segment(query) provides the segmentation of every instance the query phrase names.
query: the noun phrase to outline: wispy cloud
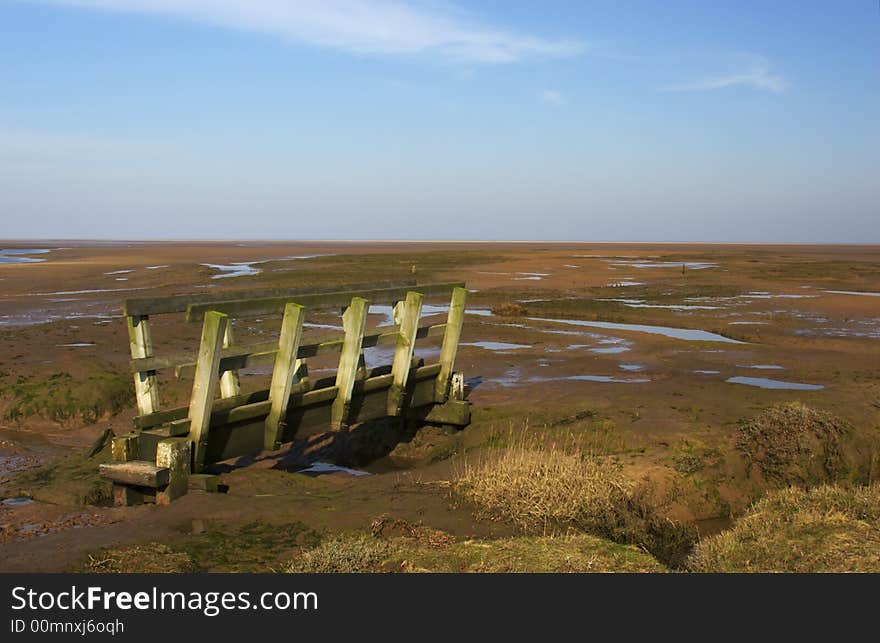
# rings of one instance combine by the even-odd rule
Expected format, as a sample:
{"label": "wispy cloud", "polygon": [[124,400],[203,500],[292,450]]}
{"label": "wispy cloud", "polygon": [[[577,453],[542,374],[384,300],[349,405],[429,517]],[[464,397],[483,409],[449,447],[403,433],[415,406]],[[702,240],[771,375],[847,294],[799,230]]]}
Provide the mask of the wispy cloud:
{"label": "wispy cloud", "polygon": [[735,72],[707,77],[695,81],[662,87],[662,91],[708,91],[740,86],[775,93],[781,93],[789,87],[789,82],[782,76],[771,72],[767,60],[761,57],[750,55],[739,56],[741,69]]}
{"label": "wispy cloud", "polygon": [[448,61],[476,64],[503,64],[539,57],[571,57],[588,49],[586,42],[575,39],[551,39],[480,24],[466,13],[451,6],[399,0],[41,0],[46,3],[92,9],[167,15],[234,29],[269,33],[301,43],[366,55],[420,55],[438,57]]}
{"label": "wispy cloud", "polygon": [[539,97],[542,102],[549,105],[558,106],[565,104],[565,97],[560,91],[547,89],[540,92]]}

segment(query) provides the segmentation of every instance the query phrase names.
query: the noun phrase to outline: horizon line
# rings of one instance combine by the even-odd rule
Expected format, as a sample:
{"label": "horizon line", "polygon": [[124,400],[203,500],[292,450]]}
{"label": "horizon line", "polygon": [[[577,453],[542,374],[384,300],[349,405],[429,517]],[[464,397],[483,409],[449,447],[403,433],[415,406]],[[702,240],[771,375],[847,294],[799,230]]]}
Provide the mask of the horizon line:
{"label": "horizon line", "polygon": [[403,244],[414,243],[419,244],[442,243],[476,244],[487,243],[525,244],[541,243],[563,245],[568,244],[641,244],[674,245],[787,245],[822,246],[836,245],[849,246],[880,246],[880,240],[867,242],[843,241],[744,241],[664,240],[566,240],[544,239],[359,239],[308,239],[286,238],[273,239],[238,237],[217,238],[199,237],[144,237],[140,238],[108,237],[21,237],[19,238],[0,238],[0,243],[61,242],[88,243],[181,243],[192,242],[215,243],[239,243],[243,242],[268,244],[291,243],[325,243],[358,244],[380,243],[391,244]]}

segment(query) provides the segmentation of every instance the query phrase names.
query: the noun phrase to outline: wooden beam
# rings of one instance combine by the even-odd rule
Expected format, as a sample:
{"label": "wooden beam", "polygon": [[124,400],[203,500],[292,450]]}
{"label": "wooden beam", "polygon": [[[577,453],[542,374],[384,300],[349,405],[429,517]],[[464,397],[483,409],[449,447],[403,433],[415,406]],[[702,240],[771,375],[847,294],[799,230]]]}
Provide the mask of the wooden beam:
{"label": "wooden beam", "polygon": [[338,391],[332,407],[331,416],[331,429],[337,430],[341,428],[348,416],[355,381],[358,367],[358,360],[362,347],[362,343],[370,301],[357,296],[351,299],[349,307],[343,315],[343,325],[345,334],[338,367],[335,385]]}
{"label": "wooden beam", "polygon": [[280,446],[279,439],[283,430],[291,388],[301,363],[297,358],[298,349],[302,334],[305,307],[289,302],[285,307],[270,387],[269,399],[271,404],[270,412],[266,419],[264,445],[265,450],[274,450]]}
{"label": "wooden beam", "polygon": [[399,325],[400,330],[392,364],[392,384],[388,394],[387,409],[389,415],[395,416],[400,414],[406,390],[407,379],[409,375],[423,301],[423,295],[416,292],[408,292],[405,301],[399,302],[395,308],[395,322]]}
{"label": "wooden beam", "polygon": [[[234,397],[240,394],[240,381],[237,369],[230,369],[223,371],[221,368],[220,386],[221,398],[227,398]],[[223,341],[223,349],[230,349],[233,345],[233,332],[231,323],[227,323]]]}
{"label": "wooden beam", "polygon": [[[208,304],[192,304],[187,307],[187,321],[199,321],[207,310],[217,310],[236,318],[249,317],[259,317],[282,313],[285,304],[293,300],[311,310],[342,308],[346,307],[352,297],[368,299],[372,304],[394,304],[404,299],[410,288],[393,288],[377,289],[366,289],[280,297],[239,299]],[[427,284],[413,287],[426,297],[448,296],[455,287],[463,286],[463,283]]]}
{"label": "wooden beam", "polygon": [[[131,359],[149,358],[153,356],[153,345],[147,316],[127,316],[127,322]],[[134,383],[138,413],[144,415],[157,411],[159,407],[157,378],[154,371],[144,371],[134,373]]]}
{"label": "wooden beam", "polygon": [[219,377],[219,363],[222,344],[228,322],[228,316],[220,312],[210,311],[204,317],[199,353],[189,409],[190,428],[189,438],[194,444],[193,472],[201,473],[209,432],[212,407]]}
{"label": "wooden beam", "polygon": [[[153,414],[133,418],[133,427],[141,431],[141,437],[147,432],[163,431],[165,437],[176,437],[189,432],[188,406],[163,410]],[[240,409],[245,407],[252,408],[260,404],[264,405],[263,415],[267,414],[270,407],[268,399],[269,390],[265,389],[240,395],[234,398],[218,399],[214,401],[211,424],[226,422]],[[292,399],[287,406],[303,406],[323,400],[336,398],[335,376],[313,380],[307,377],[291,387],[291,396],[298,396],[296,404]],[[370,369],[367,373],[366,381],[371,381],[384,375],[390,378],[390,366],[386,365]],[[435,375],[439,370],[439,364],[430,365]],[[184,424],[187,430],[179,433]],[[163,425],[160,430],[150,428]],[[359,382],[356,382],[355,390],[357,391]]]}
{"label": "wooden beam", "polygon": [[[241,345],[222,349],[219,371],[236,370],[255,365],[273,362],[277,351],[277,342],[261,342],[249,345]],[[192,377],[196,364],[196,355],[191,353],[181,353],[176,355],[151,357],[131,361],[131,370],[136,373],[174,368],[176,377]],[[300,345],[297,357],[302,360],[324,354],[337,353],[341,351],[343,340],[339,339]],[[396,345],[399,328],[395,326],[383,328],[384,332],[363,336],[363,348],[384,345]],[[443,336],[446,324],[419,327],[417,334],[417,339]]]}
{"label": "wooden beam", "polygon": [[169,476],[169,470],[148,461],[135,460],[134,461],[104,464],[99,464],[99,473],[101,477],[123,484],[155,488],[168,484]]}
{"label": "wooden beam", "polygon": [[441,370],[437,377],[435,391],[435,401],[442,403],[446,401],[449,393],[449,387],[460,338],[464,317],[467,292],[465,288],[458,287],[453,290],[439,359]]}
{"label": "wooden beam", "polygon": [[[225,291],[213,293],[153,297],[131,298],[124,301],[122,307],[124,315],[131,316],[142,316],[160,314],[185,312],[191,304],[208,304],[226,301],[253,298],[294,297],[299,295],[338,291],[338,286],[325,287],[271,288]],[[357,290],[383,288],[408,288],[416,285],[415,280],[394,280],[396,281],[372,282],[349,285],[350,290]]]}

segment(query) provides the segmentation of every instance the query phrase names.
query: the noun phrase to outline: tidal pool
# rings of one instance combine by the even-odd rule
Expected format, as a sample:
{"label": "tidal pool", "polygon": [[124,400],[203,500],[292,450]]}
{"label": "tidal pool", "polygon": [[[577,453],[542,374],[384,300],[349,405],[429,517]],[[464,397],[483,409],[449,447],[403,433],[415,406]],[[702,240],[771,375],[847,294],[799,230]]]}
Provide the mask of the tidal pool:
{"label": "tidal pool", "polygon": [[666,268],[672,268],[684,266],[687,269],[696,270],[707,269],[717,267],[718,263],[700,262],[678,262],[662,261],[644,262],[622,261],[612,261],[613,265],[623,266],[627,266],[639,269]]}
{"label": "tidal pool", "polygon": [[738,344],[746,344],[746,343],[706,331],[700,330],[669,327],[596,321],[569,319],[537,318],[527,318],[532,321],[546,322],[607,329],[650,333],[657,334],[676,339],[691,341],[709,341]]}
{"label": "tidal pool", "polygon": [[589,348],[590,352],[601,354],[618,354],[629,351],[631,349],[627,346],[608,346],[606,347],[601,347]]}
{"label": "tidal pool", "polygon": [[0,264],[34,263],[46,261],[42,258],[29,257],[25,255],[42,254],[50,253],[50,249],[0,249]]}
{"label": "tidal pool", "polygon": [[738,364],[737,367],[740,368],[746,368],[764,370],[783,370],[784,368],[783,366],[771,364],[742,365]]}
{"label": "tidal pool", "polygon": [[531,345],[489,341],[477,341],[479,342],[460,343],[461,346],[474,346],[493,351],[505,351],[518,349],[531,348]]}
{"label": "tidal pool", "polygon": [[730,383],[741,384],[758,387],[766,389],[807,390],[820,390],[826,388],[822,385],[818,385],[784,381],[762,378],[737,376],[729,378],[725,381]]}
{"label": "tidal pool", "polygon": [[623,383],[627,384],[634,383],[646,383],[652,381],[647,378],[617,378],[612,376],[592,375],[571,375],[552,379],[556,380],[579,381],[585,381],[603,383]]}
{"label": "tidal pool", "polygon": [[13,497],[11,498],[7,498],[2,501],[2,504],[6,506],[22,506],[34,503],[32,499],[28,497]]}
{"label": "tidal pool", "polygon": [[308,468],[298,470],[297,473],[311,474],[316,475],[327,474],[339,472],[343,472],[355,476],[364,476],[371,475],[369,472],[352,469],[325,462],[316,462],[311,464]]}
{"label": "tidal pool", "polygon": [[215,264],[207,263],[199,264],[220,272],[222,274],[213,275],[211,279],[217,279],[255,275],[260,273],[261,269],[254,267],[254,264],[262,262],[255,261],[250,262],[239,262],[226,265],[222,264]]}
{"label": "tidal pool", "polygon": [[825,290],[826,293],[846,295],[865,296],[880,297],[880,292],[855,291],[833,290]]}

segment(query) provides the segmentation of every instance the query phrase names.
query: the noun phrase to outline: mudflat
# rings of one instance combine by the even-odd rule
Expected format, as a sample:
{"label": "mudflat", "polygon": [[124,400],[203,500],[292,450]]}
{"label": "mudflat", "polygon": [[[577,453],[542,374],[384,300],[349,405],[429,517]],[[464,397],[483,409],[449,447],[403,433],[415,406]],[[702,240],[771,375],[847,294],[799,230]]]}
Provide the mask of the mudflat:
{"label": "mudflat", "polygon": [[[200,569],[270,571],[326,535],[366,530],[391,519],[440,531],[452,538],[495,540],[517,536],[515,525],[483,518],[449,489],[470,463],[483,461],[525,435],[548,444],[567,444],[615,460],[629,479],[648,482],[670,518],[711,533],[726,526],[772,486],[743,460],[739,426],[776,403],[799,402],[835,416],[852,428],[859,452],[867,452],[864,476],[876,477],[872,437],[880,428],[880,246],[678,244],[391,242],[98,242],[40,241],[0,242],[0,281],[0,496],[7,501],[0,508],[0,571],[55,571],[80,568],[109,547],[160,542],[189,553]],[[168,507],[110,507],[97,476],[98,458],[84,457],[89,445],[108,428],[119,434],[130,430],[134,409],[128,363],[128,337],[119,306],[124,298],[274,287],[339,287],[373,280],[465,281],[470,292],[456,368],[466,376],[474,421],[460,433],[428,427],[413,432],[390,426],[338,449],[324,449],[315,440],[258,456],[247,466],[230,466],[222,472],[227,494],[190,494]],[[180,318],[156,322],[153,341],[164,349],[194,350],[201,328]],[[264,341],[277,337],[279,319],[236,321],[237,342]],[[184,403],[191,383],[168,376],[162,383],[163,403]],[[339,324],[339,317],[324,313],[309,318],[306,336],[324,336]],[[241,372],[243,390],[266,388],[271,367]],[[252,543],[247,554],[233,556],[222,543],[230,536]],[[322,464],[302,473],[318,459],[372,474],[359,475]],[[426,342],[415,354],[430,359],[438,347]],[[389,311],[375,309],[369,324],[384,324]],[[366,360],[387,361],[387,356],[374,351]],[[426,311],[442,322],[442,308]],[[315,372],[333,367],[317,361]]]}

